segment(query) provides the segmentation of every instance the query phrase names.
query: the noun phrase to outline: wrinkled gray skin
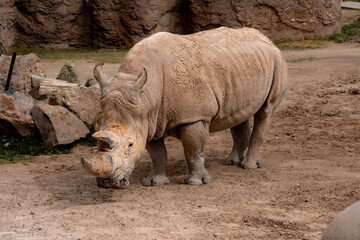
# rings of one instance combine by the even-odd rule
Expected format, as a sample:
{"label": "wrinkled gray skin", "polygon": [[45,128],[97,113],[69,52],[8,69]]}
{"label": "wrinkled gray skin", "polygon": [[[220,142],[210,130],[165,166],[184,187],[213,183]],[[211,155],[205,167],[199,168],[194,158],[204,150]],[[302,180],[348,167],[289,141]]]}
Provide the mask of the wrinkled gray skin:
{"label": "wrinkled gray skin", "polygon": [[323,235],[322,240],[360,240],[360,200],[347,208],[341,212],[336,216],[325,230]]}
{"label": "wrinkled gray skin", "polygon": [[[166,184],[170,182],[166,174],[167,154],[163,139],[168,136],[174,136],[182,141],[190,174],[184,179],[187,184],[198,185],[213,181],[204,166],[204,149],[209,132],[219,131],[230,128],[234,142],[232,152],[228,158],[231,163],[247,169],[254,169],[263,166],[260,157],[260,149],[264,141],[271,115],[279,104],[285,92],[287,80],[287,66],[279,50],[271,41],[256,30],[247,28],[239,29],[222,28],[184,36],[167,33],[158,33],[141,41],[131,49],[112,81],[108,82],[102,70],[102,64],[94,68],[94,75],[101,85],[102,93],[101,103],[102,111],[98,120],[97,132],[92,136],[98,140],[99,150],[92,159],[82,159],[82,164],[87,171],[96,176],[99,187],[126,188],[129,184],[128,178],[146,148],[152,158],[152,171],[141,183],[146,186]],[[254,125],[252,133],[250,132],[249,121],[254,115]]]}

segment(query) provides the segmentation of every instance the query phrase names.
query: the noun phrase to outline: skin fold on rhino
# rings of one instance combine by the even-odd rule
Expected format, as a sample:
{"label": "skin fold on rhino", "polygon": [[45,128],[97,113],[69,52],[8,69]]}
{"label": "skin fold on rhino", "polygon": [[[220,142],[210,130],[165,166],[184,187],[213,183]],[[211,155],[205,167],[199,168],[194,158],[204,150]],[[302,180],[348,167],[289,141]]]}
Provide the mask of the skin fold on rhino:
{"label": "skin fold on rhino", "polygon": [[[146,186],[166,184],[170,182],[166,174],[167,154],[164,142],[164,137],[173,136],[181,140],[190,172],[185,179],[186,184],[198,185],[213,181],[204,166],[204,151],[208,133],[230,128],[234,143],[228,159],[232,164],[240,166],[245,169],[254,169],[263,166],[260,157],[260,150],[265,138],[271,116],[284,95],[287,83],[287,67],[285,61],[278,48],[266,37],[256,30],[248,28],[236,29],[223,27],[190,35],[179,35],[168,33],[158,33],[137,43],[129,52],[112,80],[108,81],[103,72],[102,64],[95,66],[94,75],[101,87],[101,111],[96,126],[97,131],[93,136],[98,142],[98,151],[95,156],[89,159],[82,158],[82,164],[87,171],[97,177],[98,187],[127,188],[129,184],[128,178],[146,149],[150,154],[152,161],[152,171],[141,183]],[[250,131],[249,120],[254,117],[254,124],[252,132]]]}

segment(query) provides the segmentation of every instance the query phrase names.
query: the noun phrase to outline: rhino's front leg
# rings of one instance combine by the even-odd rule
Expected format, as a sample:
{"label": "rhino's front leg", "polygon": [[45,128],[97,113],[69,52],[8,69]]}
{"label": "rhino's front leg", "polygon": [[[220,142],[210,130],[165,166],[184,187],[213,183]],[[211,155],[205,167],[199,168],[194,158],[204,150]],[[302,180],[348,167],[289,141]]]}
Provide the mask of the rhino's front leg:
{"label": "rhino's front leg", "polygon": [[182,126],[179,130],[180,138],[182,142],[184,149],[186,159],[189,169],[189,175],[185,179],[185,183],[193,185],[200,185],[204,183],[208,183],[212,181],[211,176],[207,172],[204,165],[204,152],[206,141],[208,136],[209,128],[209,123],[201,121],[195,123],[189,124]]}
{"label": "rhino's front leg", "polygon": [[164,139],[159,139],[161,140],[153,140],[148,143],[147,144],[146,148],[148,151],[152,160],[152,170],[150,174],[145,178],[142,181],[142,185],[147,186],[156,186],[170,183],[170,181],[166,175],[167,153],[166,148],[164,143]]}

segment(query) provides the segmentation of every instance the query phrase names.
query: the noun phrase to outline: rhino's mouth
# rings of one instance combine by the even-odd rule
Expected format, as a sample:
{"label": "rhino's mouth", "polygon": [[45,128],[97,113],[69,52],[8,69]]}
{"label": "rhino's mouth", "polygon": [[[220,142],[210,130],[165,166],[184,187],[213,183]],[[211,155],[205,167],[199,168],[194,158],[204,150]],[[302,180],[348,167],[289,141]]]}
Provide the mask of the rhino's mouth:
{"label": "rhino's mouth", "polygon": [[121,171],[117,169],[118,170],[115,170],[112,176],[108,178],[106,178],[96,177],[96,179],[98,187],[105,188],[124,189],[129,188],[127,187],[131,184],[130,183],[128,179],[132,171],[127,171],[126,174],[120,174],[123,173],[123,170]]}
{"label": "rhino's mouth", "polygon": [[128,188],[128,187],[130,183],[128,179],[126,178],[124,178],[120,180],[116,178],[104,178],[96,177],[96,179],[98,187],[105,188],[125,189]]}

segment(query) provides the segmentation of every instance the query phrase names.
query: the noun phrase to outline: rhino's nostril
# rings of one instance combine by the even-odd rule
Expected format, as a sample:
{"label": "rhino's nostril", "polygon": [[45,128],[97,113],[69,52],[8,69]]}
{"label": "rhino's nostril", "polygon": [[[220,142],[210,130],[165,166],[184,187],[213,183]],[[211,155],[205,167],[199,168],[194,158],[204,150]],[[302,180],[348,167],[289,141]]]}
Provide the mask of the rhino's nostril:
{"label": "rhino's nostril", "polygon": [[111,166],[112,168],[113,166],[113,160],[111,155],[109,153],[108,155],[107,153],[106,158],[109,162]]}

